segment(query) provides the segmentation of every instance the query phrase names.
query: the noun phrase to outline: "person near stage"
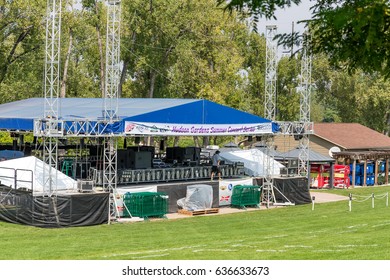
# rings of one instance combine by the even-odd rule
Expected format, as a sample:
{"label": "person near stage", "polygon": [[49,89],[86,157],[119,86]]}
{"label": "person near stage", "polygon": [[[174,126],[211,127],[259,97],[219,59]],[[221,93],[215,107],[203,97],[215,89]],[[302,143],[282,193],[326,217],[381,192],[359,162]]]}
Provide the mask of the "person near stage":
{"label": "person near stage", "polygon": [[212,157],[212,162],[211,177],[211,181],[213,181],[214,174],[218,173],[219,180],[221,180],[221,176],[220,165],[219,167],[221,159],[219,155],[220,153],[221,152],[217,150]]}

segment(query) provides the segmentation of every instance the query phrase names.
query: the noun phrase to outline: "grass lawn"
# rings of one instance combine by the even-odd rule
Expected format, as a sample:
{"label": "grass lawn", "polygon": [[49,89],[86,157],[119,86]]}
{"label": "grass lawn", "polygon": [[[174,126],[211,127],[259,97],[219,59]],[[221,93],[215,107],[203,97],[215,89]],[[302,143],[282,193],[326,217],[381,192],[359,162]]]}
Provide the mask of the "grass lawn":
{"label": "grass lawn", "polygon": [[[214,216],[198,216],[184,219],[155,221],[82,227],[51,229],[45,229],[0,222],[0,242],[1,250],[0,259],[7,260],[29,259],[27,260],[68,259],[72,260],[83,259],[108,260],[112,259],[129,260],[203,260],[237,260],[248,259],[283,260],[390,260],[390,208],[385,206],[385,199],[376,201],[374,210],[371,206],[371,200],[360,203],[354,202],[350,213],[347,201],[316,204],[314,212],[311,204]],[[390,191],[390,186],[380,187],[357,188],[352,190],[318,190],[346,195],[351,192],[356,195],[382,194]]]}

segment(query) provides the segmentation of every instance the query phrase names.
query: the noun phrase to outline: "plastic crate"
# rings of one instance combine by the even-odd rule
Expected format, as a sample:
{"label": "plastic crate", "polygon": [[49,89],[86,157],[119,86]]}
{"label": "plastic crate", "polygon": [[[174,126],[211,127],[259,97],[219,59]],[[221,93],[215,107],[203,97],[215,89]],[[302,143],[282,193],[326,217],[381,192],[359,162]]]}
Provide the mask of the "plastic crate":
{"label": "plastic crate", "polygon": [[373,175],[368,175],[366,179],[366,182],[367,186],[373,186],[375,183],[375,176]]}
{"label": "plastic crate", "polygon": [[378,167],[378,171],[382,173],[385,172],[385,166],[386,166],[385,162],[380,162]]}
{"label": "plastic crate", "polygon": [[247,206],[252,206],[259,207],[260,201],[261,191],[261,187],[259,186],[237,185],[238,186],[234,186],[231,199],[231,203],[233,207],[237,207],[244,208]]}
{"label": "plastic crate", "polygon": [[366,172],[369,176],[370,175],[374,173],[374,164],[370,163],[368,164],[367,165]]}
{"label": "plastic crate", "polygon": [[127,210],[124,210],[123,217],[139,217],[143,218],[156,217],[164,217],[168,212],[168,198],[167,194],[159,192],[142,192],[138,193],[126,193],[123,197],[123,203],[129,211],[130,215]]}
{"label": "plastic crate", "polygon": [[362,184],[363,182],[363,176],[356,176],[355,179],[355,185],[364,185]]}

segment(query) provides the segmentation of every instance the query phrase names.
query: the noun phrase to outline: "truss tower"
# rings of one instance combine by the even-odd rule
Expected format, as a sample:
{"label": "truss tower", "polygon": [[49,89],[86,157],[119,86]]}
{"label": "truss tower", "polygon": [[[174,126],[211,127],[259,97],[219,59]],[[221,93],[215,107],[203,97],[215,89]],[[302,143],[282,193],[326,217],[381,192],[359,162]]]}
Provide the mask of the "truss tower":
{"label": "truss tower", "polygon": [[309,172],[309,131],[306,130],[310,123],[310,108],[311,86],[311,75],[312,61],[311,56],[309,52],[308,45],[308,35],[304,34],[305,37],[304,42],[302,55],[301,66],[300,85],[299,89],[300,93],[300,121],[303,125],[297,128],[300,140],[299,145],[298,175],[304,176],[308,176]]}
{"label": "truss tower", "polygon": [[278,49],[276,40],[274,39],[277,33],[277,27],[274,25],[267,25],[266,28],[266,66],[265,89],[265,111],[264,109],[265,114],[265,118],[271,120],[275,120],[276,114],[276,95],[277,67],[277,53]]}
{"label": "truss tower", "polygon": [[[276,93],[277,70],[277,53],[278,49],[277,42],[274,40],[277,33],[277,29],[276,25],[268,25],[266,28],[266,63],[265,86],[265,93],[264,108],[265,118],[275,121],[276,117],[276,99],[277,91]],[[266,156],[264,157],[263,166],[265,166],[265,181],[263,185],[262,196],[262,203],[265,203],[268,208],[271,203],[275,203],[274,184],[272,176],[273,168],[273,162],[274,139],[272,135],[270,136],[264,136],[263,140],[263,144],[266,148]]]}
{"label": "truss tower", "polygon": [[52,168],[44,169],[43,173],[44,189],[44,194],[51,196],[56,192],[53,182],[56,182],[57,176],[58,159],[57,155],[58,151],[58,137],[62,135],[62,126],[58,118],[59,81],[60,77],[59,73],[60,69],[60,52],[61,30],[61,9],[62,5],[61,0],[47,0],[46,23],[45,59],[44,92],[44,114],[43,119],[39,122],[40,126],[35,129],[42,137],[43,141],[43,160]]}
{"label": "truss tower", "polygon": [[[119,90],[120,72],[121,68],[120,63],[120,25],[121,5],[121,1],[117,0],[107,0],[107,27],[106,50],[106,66],[105,85],[104,108],[104,120],[109,125],[113,125],[118,119],[118,100]],[[107,190],[111,190],[116,188],[117,180],[117,171],[116,167],[117,163],[117,138],[112,135],[104,137],[104,155],[103,164],[104,168],[103,173],[103,187]]]}

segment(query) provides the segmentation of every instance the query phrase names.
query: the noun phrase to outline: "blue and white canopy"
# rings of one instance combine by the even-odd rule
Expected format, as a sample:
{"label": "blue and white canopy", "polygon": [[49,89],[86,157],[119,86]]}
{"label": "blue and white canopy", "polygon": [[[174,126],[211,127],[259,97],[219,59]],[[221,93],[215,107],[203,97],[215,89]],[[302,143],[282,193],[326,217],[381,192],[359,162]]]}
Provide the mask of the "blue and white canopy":
{"label": "blue and white canopy", "polygon": [[[276,132],[278,128],[277,124],[261,117],[206,100],[190,99],[179,99],[119,98],[118,103],[118,120],[115,124],[105,127],[108,133],[120,135],[160,135],[165,136],[176,135],[196,135],[200,136],[215,135],[248,135],[271,134]],[[33,98],[4,104],[0,104],[0,130],[17,131],[34,131],[34,120],[44,118],[44,98]],[[59,103],[59,119],[68,125],[76,121],[83,121],[98,122],[104,119],[104,99],[98,98],[60,98]]]}

